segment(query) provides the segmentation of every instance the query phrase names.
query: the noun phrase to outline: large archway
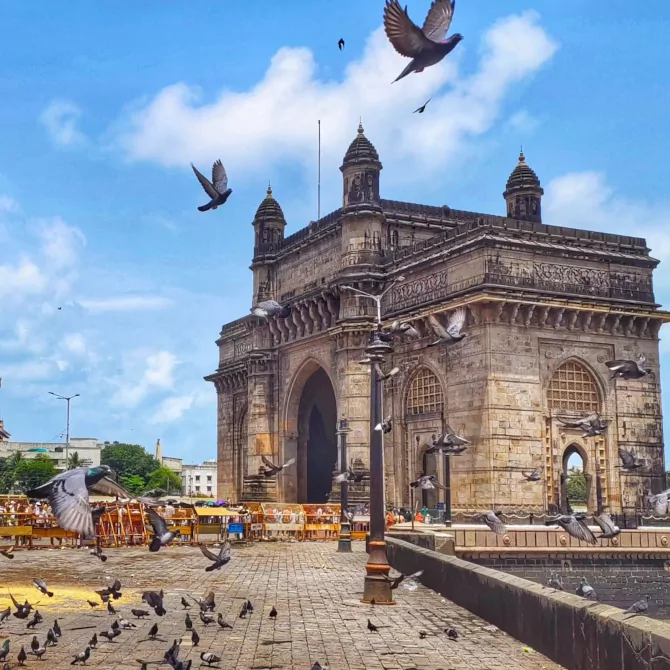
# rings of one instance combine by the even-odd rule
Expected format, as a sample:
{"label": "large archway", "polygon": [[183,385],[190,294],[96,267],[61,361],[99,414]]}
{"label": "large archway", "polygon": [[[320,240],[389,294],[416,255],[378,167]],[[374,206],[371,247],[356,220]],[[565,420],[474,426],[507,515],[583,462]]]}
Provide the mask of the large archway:
{"label": "large archway", "polygon": [[591,492],[592,477],[588,471],[587,455],[580,445],[573,443],[565,449],[562,459],[561,482],[561,511],[565,514],[576,512],[588,511]]}

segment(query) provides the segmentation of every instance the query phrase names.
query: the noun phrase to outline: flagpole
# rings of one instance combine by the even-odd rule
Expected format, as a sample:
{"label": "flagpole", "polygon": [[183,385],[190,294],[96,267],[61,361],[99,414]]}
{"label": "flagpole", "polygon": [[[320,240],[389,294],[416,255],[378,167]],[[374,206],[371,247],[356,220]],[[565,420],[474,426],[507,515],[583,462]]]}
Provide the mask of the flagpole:
{"label": "flagpole", "polygon": [[320,218],[320,202],[321,180],[321,123],[318,119],[318,175],[317,198],[317,222]]}

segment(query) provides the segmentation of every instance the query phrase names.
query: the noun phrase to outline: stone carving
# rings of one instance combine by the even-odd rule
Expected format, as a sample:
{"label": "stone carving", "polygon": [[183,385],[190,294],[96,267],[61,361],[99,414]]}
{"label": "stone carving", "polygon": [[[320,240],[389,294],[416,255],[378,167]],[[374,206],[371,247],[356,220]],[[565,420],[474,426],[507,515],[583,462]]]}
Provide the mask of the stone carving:
{"label": "stone carving", "polygon": [[604,270],[598,270],[590,268],[543,263],[533,263],[533,269],[534,277],[541,281],[566,284],[590,288],[609,288],[609,273]]}

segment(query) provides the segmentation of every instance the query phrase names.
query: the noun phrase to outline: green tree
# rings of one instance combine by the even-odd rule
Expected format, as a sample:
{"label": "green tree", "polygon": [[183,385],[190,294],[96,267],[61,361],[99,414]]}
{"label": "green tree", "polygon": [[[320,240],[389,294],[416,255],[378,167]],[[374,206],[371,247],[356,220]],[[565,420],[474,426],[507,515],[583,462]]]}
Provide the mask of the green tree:
{"label": "green tree", "polygon": [[13,480],[14,469],[12,468],[8,458],[0,458],[0,494],[8,494]]}
{"label": "green tree", "polygon": [[146,481],[143,476],[137,475],[127,475],[119,478],[120,483],[127,489],[132,493],[139,495],[146,489]]}
{"label": "green tree", "polygon": [[44,454],[39,454],[33,459],[22,459],[18,466],[14,472],[14,479],[20,488],[24,490],[40,486],[56,475],[58,473],[54,461]]}
{"label": "green tree", "polygon": [[134,444],[118,443],[114,443],[103,447],[101,454],[101,463],[109,466],[116,474],[119,478],[128,476],[137,475],[146,479],[150,473],[161,467],[157,460],[145,450],[142,446]]}
{"label": "green tree", "polygon": [[586,479],[582,470],[574,466],[568,469],[568,477],[566,485],[567,487],[567,494],[571,503],[581,503],[587,501],[586,488]]}
{"label": "green tree", "polygon": [[169,494],[181,494],[182,484],[181,479],[171,470],[165,467],[159,467],[149,475],[146,487],[149,490],[159,488],[163,489]]}
{"label": "green tree", "polygon": [[69,470],[81,467],[83,466],[83,461],[76,450],[74,453],[69,454],[67,464],[67,469]]}

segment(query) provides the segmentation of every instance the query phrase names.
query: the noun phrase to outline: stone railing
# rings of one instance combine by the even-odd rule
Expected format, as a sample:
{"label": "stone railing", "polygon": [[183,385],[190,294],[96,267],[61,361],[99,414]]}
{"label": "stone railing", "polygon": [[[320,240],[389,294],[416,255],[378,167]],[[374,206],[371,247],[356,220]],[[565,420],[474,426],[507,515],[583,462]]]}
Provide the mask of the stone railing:
{"label": "stone railing", "polygon": [[670,668],[670,625],[644,617],[631,617],[618,608],[601,604],[564,592],[557,592],[522,578],[515,577],[450,556],[414,546],[408,542],[388,537],[387,542],[389,562],[397,570],[407,574],[423,570],[421,581],[424,585],[491,623],[566,668],[573,670],[658,670]]}

